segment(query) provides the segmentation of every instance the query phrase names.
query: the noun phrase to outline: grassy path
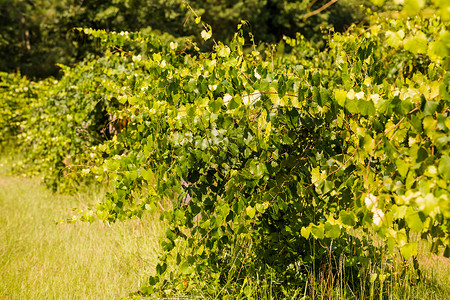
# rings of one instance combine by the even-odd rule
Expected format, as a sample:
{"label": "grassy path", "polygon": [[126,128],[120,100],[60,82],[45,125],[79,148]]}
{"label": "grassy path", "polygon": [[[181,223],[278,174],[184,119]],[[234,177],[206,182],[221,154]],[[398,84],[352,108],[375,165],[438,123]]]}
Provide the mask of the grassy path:
{"label": "grassy path", "polygon": [[74,214],[73,208],[83,208],[95,202],[96,195],[78,195],[73,197],[54,195],[42,187],[38,180],[15,177],[5,175],[5,166],[0,162],[0,300],[13,299],[117,299],[137,290],[141,284],[145,284],[156,263],[156,257],[159,250],[159,237],[163,229],[160,222],[149,216],[141,220],[133,220],[108,226],[100,222],[68,224],[56,224],[59,220],[69,218]]}

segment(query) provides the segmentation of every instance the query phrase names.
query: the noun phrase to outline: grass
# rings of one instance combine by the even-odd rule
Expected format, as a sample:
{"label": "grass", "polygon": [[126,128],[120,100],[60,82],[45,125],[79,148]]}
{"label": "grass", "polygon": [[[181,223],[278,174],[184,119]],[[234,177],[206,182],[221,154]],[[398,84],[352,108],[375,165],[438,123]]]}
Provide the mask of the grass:
{"label": "grass", "polygon": [[421,250],[418,257],[420,269],[422,273],[422,280],[416,284],[412,289],[412,293],[416,299],[429,299],[427,300],[436,299],[450,299],[450,259],[442,256],[431,255],[424,249]]}
{"label": "grass", "polygon": [[163,225],[156,216],[146,216],[141,220],[130,220],[109,226],[100,222],[67,224],[58,224],[58,220],[70,218],[74,213],[73,208],[84,208],[96,202],[103,193],[99,191],[71,196],[55,195],[44,189],[37,179],[29,179],[7,176],[5,163],[0,160],[0,300],[21,299],[118,299],[138,290],[140,286],[146,283],[156,264],[159,248],[159,240],[164,230]]}
{"label": "grass", "polygon": [[[140,220],[129,220],[109,225],[100,222],[67,224],[58,220],[71,218],[78,209],[84,209],[100,200],[104,193],[99,190],[72,196],[56,195],[43,188],[38,179],[31,179],[6,175],[9,166],[0,158],[0,300],[21,299],[117,299],[124,298],[146,284],[149,275],[153,274],[160,248],[159,241],[165,229],[157,215],[146,215]],[[414,299],[443,300],[450,299],[450,260],[439,256],[430,255],[422,243],[418,258],[423,280],[415,282],[413,272],[403,272],[404,268],[400,260],[395,267],[397,275],[386,279],[383,287],[384,297],[378,297],[381,286],[379,280],[374,282],[368,290],[345,292],[345,280],[370,280],[370,272],[376,272],[376,264],[371,265],[364,273],[364,278],[348,278],[346,274],[333,274],[326,270],[316,278],[310,278],[308,285],[303,289],[292,292],[292,299]],[[256,299],[277,299],[277,295],[273,295],[269,278],[264,285],[260,282],[249,282],[250,294]],[[199,290],[199,297],[204,297]]]}
{"label": "grass", "polygon": [[[419,249],[417,257],[420,273],[420,281],[417,271],[412,268],[413,263],[412,260],[404,261],[399,254],[391,263],[384,263],[381,265],[377,262],[372,262],[368,267],[361,270],[358,278],[350,278],[341,268],[335,273],[325,268],[323,272],[319,272],[319,276],[309,278],[309,287],[297,299],[366,299],[413,300],[421,300],[425,299],[430,300],[450,300],[450,259],[446,258],[441,255],[433,255],[428,251],[429,245],[423,241],[418,241]],[[361,283],[359,286],[365,286],[365,289],[357,290],[350,290],[348,284],[356,281]],[[376,279],[371,280],[371,275],[377,274]],[[380,277],[384,277],[383,282]]]}

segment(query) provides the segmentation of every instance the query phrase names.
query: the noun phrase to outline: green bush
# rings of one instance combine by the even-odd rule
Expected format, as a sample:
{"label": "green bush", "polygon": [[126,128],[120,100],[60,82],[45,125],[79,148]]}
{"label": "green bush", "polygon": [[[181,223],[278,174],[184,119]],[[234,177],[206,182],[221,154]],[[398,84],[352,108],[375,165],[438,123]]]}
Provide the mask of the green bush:
{"label": "green bush", "polygon": [[[357,270],[384,255],[393,255],[398,249],[406,261],[417,254],[417,243],[410,238],[418,233],[433,240],[433,251],[443,251],[448,255],[448,205],[447,142],[449,129],[447,125],[448,85],[445,61],[435,53],[436,43],[441,37],[444,25],[439,19],[387,21],[375,18],[370,28],[355,28],[347,33],[331,35],[328,50],[319,52],[301,37],[285,40],[293,49],[292,55],[279,56],[269,47],[264,55],[254,48],[245,50],[246,41],[240,32],[230,45],[216,44],[214,52],[185,55],[181,64],[175,47],[162,54],[156,53],[139,62],[149,76],[135,87],[127,104],[139,109],[130,109],[128,128],[109,144],[107,152],[110,156],[102,167],[91,170],[102,175],[105,171],[115,190],[98,209],[97,215],[109,221],[141,215],[144,210],[152,210],[163,197],[179,195],[172,208],[163,214],[169,225],[166,239],[161,243],[165,252],[146,292],[190,291],[185,282],[194,281],[206,293],[212,295],[234,295],[246,292],[243,286],[260,278],[278,278],[271,286],[276,293],[304,287],[310,273],[339,266],[329,262],[343,256],[347,274],[357,277]],[[374,231],[385,241],[382,247],[374,247],[370,241],[354,234],[356,228],[368,235]],[[176,262],[178,269],[167,271],[170,264]],[[179,250],[178,243],[187,247]]]}
{"label": "green bush", "polygon": [[[448,109],[450,99],[448,22],[437,18],[385,19],[374,15],[369,27],[355,26],[348,32],[329,35],[328,48],[320,51],[300,35],[285,38],[284,43],[293,49],[290,55],[283,54],[284,44],[257,46],[241,24],[229,45],[211,40],[208,24],[200,35],[214,46],[212,52],[201,51],[196,44],[174,39],[166,43],[151,34],[85,29],[85,33],[100,40],[107,48],[105,57],[65,69],[65,76],[53,86],[45,85],[32,102],[19,135],[29,149],[28,159],[49,173],[47,177],[54,186],[82,177],[110,182],[112,190],[96,209],[97,217],[109,222],[141,216],[147,210],[154,210],[169,197],[174,202],[161,214],[167,225],[160,262],[142,293],[168,296],[174,293],[197,294],[218,297],[254,297],[251,285],[255,283],[281,297],[292,297],[292,291],[305,289],[310,277],[326,272],[347,274],[351,278],[366,278],[360,272],[371,263],[388,264],[398,251],[406,264],[417,265],[417,235],[432,242],[432,252],[449,256],[449,203],[450,159],[448,155],[450,122]],[[372,281],[356,280],[345,282],[343,294],[349,294],[356,288],[365,289],[377,279],[381,294],[387,267],[373,270]],[[123,120],[127,125],[106,132],[112,120]],[[372,244],[374,235],[381,241],[379,245]]]}

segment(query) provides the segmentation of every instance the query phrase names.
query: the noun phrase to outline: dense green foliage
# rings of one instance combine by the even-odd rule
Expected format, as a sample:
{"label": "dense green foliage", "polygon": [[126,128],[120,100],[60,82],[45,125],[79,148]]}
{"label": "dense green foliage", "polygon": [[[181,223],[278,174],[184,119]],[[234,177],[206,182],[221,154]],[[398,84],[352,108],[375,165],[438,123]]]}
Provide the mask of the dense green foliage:
{"label": "dense green foliage", "polygon": [[[201,51],[195,43],[178,40],[162,43],[154,33],[119,33],[88,29],[80,30],[99,40],[106,48],[104,57],[64,69],[65,74],[59,82],[30,83],[18,77],[3,75],[2,84],[7,103],[1,107],[0,114],[15,122],[5,127],[4,141],[15,137],[26,154],[26,165],[44,172],[50,185],[68,187],[81,178],[110,182],[113,190],[95,212],[98,217],[110,222],[142,215],[147,210],[154,210],[164,198],[175,198],[173,206],[162,214],[168,226],[160,262],[143,293],[201,292],[220,297],[250,296],[245,285],[259,280],[270,285],[277,295],[287,295],[293,290],[304,287],[310,274],[325,268],[345,270],[353,279],[369,262],[392,259],[398,251],[406,262],[414,264],[417,251],[416,235],[432,242],[432,252],[450,256],[449,234],[450,198],[449,113],[450,91],[448,19],[422,17],[389,19],[373,15],[367,27],[354,26],[348,32],[329,35],[328,48],[320,52],[299,33],[295,38],[285,37],[284,41],[293,51],[283,55],[283,45],[258,47],[242,22],[230,43],[212,41],[214,51]],[[382,263],[374,273],[381,287],[390,270]],[[341,293],[346,294],[360,284],[364,289],[365,278],[360,274]],[[203,23],[205,29],[199,35],[210,43],[211,27]],[[381,246],[372,245],[372,234],[377,234],[383,242]],[[92,214],[87,212],[81,219],[92,220]],[[17,105],[21,109],[20,119],[13,109]],[[406,13],[417,14],[412,10],[410,0]],[[176,262],[178,269],[167,268]],[[440,9],[449,9],[442,3]]]}
{"label": "dense green foliage", "polygon": [[0,147],[4,147],[7,143],[11,143],[20,132],[23,119],[28,115],[31,104],[30,100],[36,97],[33,91],[33,84],[19,75],[3,73],[0,73],[0,96],[2,100],[0,104],[1,117],[0,122]]}

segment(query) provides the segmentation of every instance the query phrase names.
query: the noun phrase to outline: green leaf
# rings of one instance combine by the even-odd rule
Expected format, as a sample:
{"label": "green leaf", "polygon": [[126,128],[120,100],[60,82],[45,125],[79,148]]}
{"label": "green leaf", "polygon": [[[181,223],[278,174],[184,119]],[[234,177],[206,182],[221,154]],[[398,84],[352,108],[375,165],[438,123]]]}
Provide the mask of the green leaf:
{"label": "green leaf", "polygon": [[241,104],[240,98],[238,97],[232,97],[232,98],[229,102],[227,106],[230,109],[234,109],[238,108]]}
{"label": "green leaf", "polygon": [[218,55],[221,57],[225,58],[229,57],[229,56],[231,52],[230,48],[228,46],[220,45],[218,45],[216,50]]}
{"label": "green leaf", "polygon": [[145,170],[147,169],[142,169],[141,172],[142,178],[147,181],[150,181],[154,179],[154,177],[153,172],[149,169]]}
{"label": "green leaf", "polygon": [[307,90],[306,88],[301,87],[300,89],[299,87],[298,94],[298,101],[299,103],[303,103],[303,102],[305,99],[305,94]]}
{"label": "green leaf", "polygon": [[409,207],[405,206],[401,206],[393,205],[391,208],[392,214],[393,212],[393,217],[396,219],[403,219],[406,214],[407,208]]}
{"label": "green leaf", "polygon": [[302,227],[301,230],[301,236],[302,236],[307,239],[308,239],[311,232],[311,228],[309,226],[307,227]]}
{"label": "green leaf", "polygon": [[319,88],[316,86],[313,87],[312,96],[312,101],[317,103],[321,106],[324,106],[322,105],[321,105],[321,101],[319,97],[320,97]]}
{"label": "green leaf", "polygon": [[280,98],[278,94],[278,92],[274,87],[270,87],[269,90],[270,94],[269,95],[269,99],[271,100],[272,104],[276,106],[280,105]]}
{"label": "green leaf", "polygon": [[396,161],[396,163],[397,169],[400,175],[404,178],[405,178],[408,172],[409,168],[408,164],[402,158],[398,158]]}
{"label": "green leaf", "polygon": [[386,40],[388,45],[394,48],[398,48],[401,44],[405,34],[404,34],[403,30],[400,30],[396,32],[388,31],[386,33]]}
{"label": "green leaf", "polygon": [[442,57],[446,57],[447,56],[450,54],[450,47],[448,47],[446,43],[441,40],[440,40],[433,42],[431,48],[432,53],[433,53],[438,56]]}
{"label": "green leaf", "polygon": [[439,8],[437,12],[443,21],[450,21],[450,13],[449,15],[450,7],[450,2],[447,0],[433,0],[433,1],[437,8]]}
{"label": "green leaf", "polygon": [[251,160],[249,164],[249,170],[252,175],[257,179],[261,178],[266,173],[267,169],[265,165],[265,163],[256,161],[257,160]]}
{"label": "green leaf", "polygon": [[344,90],[335,90],[334,93],[335,98],[337,102],[340,106],[344,107],[347,96],[347,92]]}
{"label": "green leaf", "polygon": [[278,97],[281,98],[286,94],[287,87],[286,82],[287,80],[285,75],[281,75],[278,80],[278,84],[277,89]]}
{"label": "green leaf", "polygon": [[160,275],[164,274],[164,273],[167,269],[167,264],[165,263],[158,263],[156,267],[157,274]]}
{"label": "green leaf", "polygon": [[321,107],[325,106],[329,101],[329,94],[328,89],[321,87],[320,88],[319,93],[320,95],[319,102],[318,102]]}
{"label": "green leaf", "polygon": [[177,237],[176,235],[172,230],[168,229],[166,231],[166,237],[171,241],[175,241]]}
{"label": "green leaf", "polygon": [[438,168],[439,172],[442,176],[448,180],[450,180],[450,156],[446,155],[445,155],[441,157]]}
{"label": "green leaf", "polygon": [[385,1],[386,0],[371,0],[372,3],[380,7],[384,5]]}
{"label": "green leaf", "polygon": [[211,38],[212,34],[212,32],[210,29],[209,31],[203,30],[201,33],[201,37],[206,41]]}
{"label": "green leaf", "polygon": [[256,210],[254,207],[250,206],[249,205],[246,209],[246,213],[252,220],[255,216]]}
{"label": "green leaf", "polygon": [[345,107],[348,111],[348,112],[352,114],[359,113],[358,102],[360,101],[356,99],[347,99],[345,103]]}
{"label": "green leaf", "polygon": [[326,224],[325,222],[325,235],[329,238],[335,239],[339,238],[341,231],[339,225],[333,225],[327,222]]}
{"label": "green leaf", "polygon": [[401,254],[405,260],[407,260],[411,257],[417,255],[417,243],[415,242],[410,242],[412,243],[408,243],[402,246],[400,250]]}
{"label": "green leaf", "polygon": [[445,249],[443,253],[443,256],[447,258],[450,258],[450,245],[446,245]]}
{"label": "green leaf", "polygon": [[198,254],[196,255],[202,255],[204,251],[204,246],[202,243],[197,249],[196,253]]}
{"label": "green leaf", "polygon": [[260,203],[256,204],[256,210],[261,213],[264,213],[266,209],[266,206],[263,204]]}
{"label": "green leaf", "polygon": [[427,101],[425,104],[423,112],[424,116],[426,116],[431,115],[435,113],[438,106],[438,102],[436,101]]}
{"label": "green leaf", "polygon": [[312,75],[311,81],[312,85],[317,87],[318,86],[320,85],[321,81],[321,73],[319,71],[315,70]]}
{"label": "green leaf", "polygon": [[405,50],[409,51],[415,54],[416,54],[423,53],[421,54],[427,53],[428,45],[427,37],[426,36],[423,32],[419,31],[412,37],[405,39],[404,44],[404,46]]}
{"label": "green leaf", "polygon": [[319,239],[323,239],[325,237],[324,232],[324,225],[322,224],[318,225],[312,225],[311,228],[311,233],[315,238]]}
{"label": "green leaf", "polygon": [[179,268],[179,269],[182,274],[187,274],[189,269],[189,264],[186,260]]}
{"label": "green leaf", "polygon": [[435,119],[431,116],[427,116],[423,119],[422,124],[423,122],[423,127],[425,131],[434,131],[435,127],[437,123]]}
{"label": "green leaf", "polygon": [[352,226],[352,227],[356,225],[356,221],[357,219],[354,213],[352,212],[347,212],[343,210],[341,212],[340,210],[339,216],[341,220],[344,225]]}
{"label": "green leaf", "polygon": [[404,5],[403,9],[409,13],[409,14],[413,14],[418,12],[425,6],[426,0],[404,0]]}
{"label": "green leaf", "polygon": [[387,247],[390,253],[393,253],[395,250],[396,242],[394,238],[392,237],[387,237],[386,243],[387,245]]}
{"label": "green leaf", "polygon": [[406,222],[409,227],[412,231],[420,233],[423,230],[424,226],[423,222],[420,217],[418,213],[419,212],[413,211],[415,210],[411,207],[408,207],[406,212],[405,219]]}
{"label": "green leaf", "polygon": [[208,104],[209,109],[214,113],[218,113],[220,110],[223,103],[219,98],[218,100],[212,101],[211,100]]}
{"label": "green leaf", "polygon": [[163,250],[169,252],[167,251],[171,251],[174,247],[176,245],[172,242],[162,241],[161,244],[161,246]]}
{"label": "green leaf", "polygon": [[376,112],[375,107],[373,101],[358,100],[358,108],[361,114],[363,115],[374,116]]}

